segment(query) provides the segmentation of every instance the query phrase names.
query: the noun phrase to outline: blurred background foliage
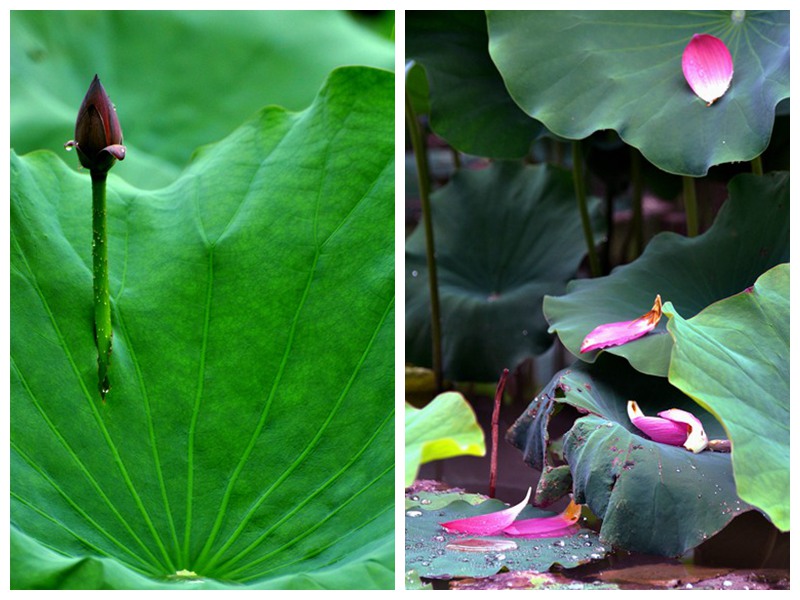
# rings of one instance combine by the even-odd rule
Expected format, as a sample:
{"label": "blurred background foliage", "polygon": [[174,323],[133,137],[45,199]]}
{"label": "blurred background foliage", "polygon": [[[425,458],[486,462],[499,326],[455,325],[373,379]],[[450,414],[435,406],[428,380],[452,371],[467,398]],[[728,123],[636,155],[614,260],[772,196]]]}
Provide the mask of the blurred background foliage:
{"label": "blurred background foliage", "polygon": [[[73,137],[77,111],[94,73],[98,75],[117,108],[129,156],[113,172],[138,188],[154,189],[172,183],[198,146],[218,141],[263,106],[274,104],[298,111],[309,105],[330,70],[342,65],[365,65],[392,70],[394,65],[394,11],[11,11],[10,71],[11,147],[20,155],[40,148],[61,152],[64,143]],[[71,165],[71,154],[63,157]]]}

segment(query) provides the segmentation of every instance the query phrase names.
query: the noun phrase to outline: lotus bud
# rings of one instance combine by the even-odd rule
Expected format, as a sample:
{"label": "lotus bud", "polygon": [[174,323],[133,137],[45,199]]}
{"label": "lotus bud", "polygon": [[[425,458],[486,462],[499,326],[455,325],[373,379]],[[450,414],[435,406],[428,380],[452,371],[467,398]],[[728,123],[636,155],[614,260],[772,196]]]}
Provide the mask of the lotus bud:
{"label": "lotus bud", "polygon": [[653,330],[661,319],[662,314],[661,295],[657,295],[651,310],[640,317],[631,321],[609,323],[598,326],[587,335],[582,343],[580,352],[584,353],[592,350],[621,345],[639,338]]}
{"label": "lotus bud", "polygon": [[733,76],[733,63],[731,55],[726,45],[720,39],[708,34],[695,34],[683,52],[682,61],[682,69],[687,82],[694,92],[710,106],[728,90]]}
{"label": "lotus bud", "polygon": [[82,166],[95,173],[106,173],[116,160],[124,160],[126,150],[122,143],[122,133],[116,111],[96,74],[79,109],[75,131],[75,139],[66,143],[65,148],[69,150],[75,148]]}

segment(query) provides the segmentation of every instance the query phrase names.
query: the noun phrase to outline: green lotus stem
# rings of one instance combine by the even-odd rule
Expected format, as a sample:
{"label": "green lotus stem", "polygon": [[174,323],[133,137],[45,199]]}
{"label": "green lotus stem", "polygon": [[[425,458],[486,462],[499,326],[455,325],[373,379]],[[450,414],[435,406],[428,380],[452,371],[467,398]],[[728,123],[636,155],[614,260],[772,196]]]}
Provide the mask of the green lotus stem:
{"label": "green lotus stem", "polygon": [[632,191],[632,205],[633,217],[632,222],[633,238],[635,257],[641,255],[643,248],[643,212],[642,207],[643,189],[641,169],[641,155],[637,149],[631,147],[631,169]]}
{"label": "green lotus stem", "polygon": [[112,335],[109,294],[106,219],[106,182],[108,170],[119,160],[124,160],[126,151],[117,113],[96,74],[79,108],[75,129],[75,138],[64,145],[67,150],[75,149],[81,165],[90,172],[92,183],[93,209],[93,237],[92,241],[93,267],[93,299],[95,318],[95,337],[98,354],[98,387],[103,403],[110,388],[108,373],[112,348]]}
{"label": "green lotus stem", "polygon": [[688,237],[693,237],[697,236],[699,231],[698,220],[697,202],[696,197],[695,180],[693,177],[683,176],[683,193],[686,216],[687,232]]}
{"label": "green lotus stem", "polygon": [[108,373],[112,348],[112,339],[111,316],[109,296],[107,239],[106,226],[106,186],[107,172],[99,172],[92,169],[93,223],[92,241],[93,255],[93,297],[95,320],[96,343],[98,351],[98,388],[103,399],[110,389]]}
{"label": "green lotus stem", "polygon": [[760,154],[759,156],[755,157],[751,162],[752,173],[756,175],[763,175],[763,168]]}
{"label": "green lotus stem", "polygon": [[595,246],[593,236],[587,202],[584,176],[583,173],[583,159],[580,139],[572,142],[573,177],[576,195],[579,207],[583,230],[588,252],[590,270],[592,277],[597,277],[601,275],[600,265]]}
{"label": "green lotus stem", "polygon": [[425,151],[421,132],[407,89],[405,99],[406,122],[416,162],[422,211],[422,215],[426,244],[426,255],[431,305],[432,363],[435,378],[436,392],[441,392],[443,388],[441,325],[440,307],[438,289],[438,280],[435,256],[434,234],[432,225],[429,193],[430,189],[430,181]]}

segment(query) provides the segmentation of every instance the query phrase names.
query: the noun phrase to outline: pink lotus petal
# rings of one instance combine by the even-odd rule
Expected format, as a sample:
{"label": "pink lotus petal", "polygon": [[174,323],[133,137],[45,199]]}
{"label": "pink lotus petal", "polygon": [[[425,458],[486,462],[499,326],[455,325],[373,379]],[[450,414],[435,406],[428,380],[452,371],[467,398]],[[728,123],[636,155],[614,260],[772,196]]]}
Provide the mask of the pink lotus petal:
{"label": "pink lotus petal", "polygon": [[695,453],[702,451],[707,447],[708,441],[701,422],[691,413],[678,409],[671,409],[659,412],[659,417],[648,417],[643,414],[635,401],[629,401],[627,407],[629,418],[633,424],[655,442],[684,447]]}
{"label": "pink lotus petal", "polygon": [[657,295],[652,308],[649,312],[634,320],[604,324],[597,327],[586,336],[582,343],[580,352],[584,353],[592,350],[621,345],[639,338],[653,330],[658,323],[662,315],[660,295]]}
{"label": "pink lotus petal", "polygon": [[695,34],[683,52],[682,67],[685,78],[692,90],[710,106],[728,90],[733,76],[733,63],[730,52],[724,43],[720,39],[708,34]]}
{"label": "pink lotus petal", "polygon": [[581,513],[581,507],[572,500],[561,514],[551,517],[535,518],[516,521],[504,529],[503,533],[509,536],[534,538],[557,537],[570,535],[578,530],[577,522]]}
{"label": "pink lotus petal", "polygon": [[679,409],[674,409],[658,412],[659,416],[674,422],[685,424],[689,430],[688,437],[682,445],[687,449],[695,453],[699,453],[707,447],[709,442],[701,422],[696,416],[689,412]]}
{"label": "pink lotus petal", "polygon": [[529,488],[526,496],[522,502],[510,508],[492,513],[441,523],[441,526],[451,533],[460,533],[474,535],[491,535],[500,532],[512,523],[527,504],[531,494],[531,488]]}

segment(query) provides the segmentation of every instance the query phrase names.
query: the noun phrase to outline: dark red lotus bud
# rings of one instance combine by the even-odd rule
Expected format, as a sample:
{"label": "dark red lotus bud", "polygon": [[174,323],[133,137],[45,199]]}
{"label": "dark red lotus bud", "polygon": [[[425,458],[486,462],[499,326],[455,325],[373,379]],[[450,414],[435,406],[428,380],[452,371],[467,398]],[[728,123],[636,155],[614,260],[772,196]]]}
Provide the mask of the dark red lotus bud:
{"label": "dark red lotus bud", "polygon": [[99,80],[96,74],[80,107],[76,123],[75,138],[65,144],[66,149],[76,148],[81,165],[93,172],[106,173],[117,159],[124,160],[126,148],[122,145],[122,132],[115,109]]}

